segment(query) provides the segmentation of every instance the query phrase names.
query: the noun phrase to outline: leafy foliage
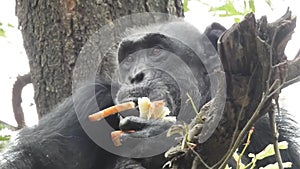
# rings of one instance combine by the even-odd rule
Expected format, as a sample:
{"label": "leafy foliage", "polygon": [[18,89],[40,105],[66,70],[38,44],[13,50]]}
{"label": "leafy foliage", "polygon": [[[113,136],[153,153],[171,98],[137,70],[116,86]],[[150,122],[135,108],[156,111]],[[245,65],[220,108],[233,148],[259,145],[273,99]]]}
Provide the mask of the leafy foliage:
{"label": "leafy foliage", "polygon": [[[242,160],[242,156],[244,156],[245,151],[249,145],[250,143],[250,139],[254,131],[254,128],[252,128],[249,132],[247,138],[247,140],[243,149],[241,153],[239,154],[238,155],[237,150],[233,155],[233,157],[239,169],[249,169],[247,168],[254,169],[256,166],[256,162],[260,160],[262,160],[268,157],[275,155],[274,145],[272,144],[267,145],[264,150],[256,154],[253,154],[251,153],[247,156],[251,158],[251,162],[247,164],[243,164],[241,158]],[[288,147],[288,142],[284,141],[278,143],[278,148],[281,150],[287,149]],[[279,169],[278,164],[276,163],[272,164],[268,164],[267,166],[264,167],[259,168],[261,169]],[[283,164],[284,168],[290,168],[292,167],[292,163],[290,162],[284,162]],[[229,169],[231,168],[227,165],[225,169]]]}
{"label": "leafy foliage", "polygon": [[[5,28],[11,28],[15,27],[13,25],[9,23],[6,25],[4,25],[1,21],[0,24],[0,37],[6,37],[6,33],[4,29]],[[1,150],[10,139],[10,135],[1,135],[0,133],[0,152]],[[2,124],[0,124],[0,130],[6,129],[4,128],[6,127]]]}
{"label": "leafy foliage", "polygon": [[13,28],[15,27],[11,24],[9,23],[8,22],[7,27]]}
{"label": "leafy foliage", "polygon": [[[10,139],[10,135],[0,135],[0,152],[8,142]],[[4,129],[6,127],[4,125],[0,124],[0,130]]]}
{"label": "leafy foliage", "polygon": [[183,0],[183,4],[184,12],[187,12],[189,10],[188,5],[188,1],[190,0]]}
{"label": "leafy foliage", "polygon": [[0,28],[0,36],[5,37],[6,37],[4,29]]}
{"label": "leafy foliage", "polygon": [[224,4],[220,6],[216,7],[211,7],[209,11],[212,12],[221,13],[217,16],[222,17],[234,17],[235,22],[239,22],[241,17],[245,16],[246,14],[251,12],[255,12],[255,9],[254,0],[244,0],[243,4],[243,8],[242,10],[238,9],[234,2],[234,0],[226,0]]}
{"label": "leafy foliage", "polygon": [[0,22],[0,36],[5,37],[6,37],[4,29],[1,27],[3,27],[3,23]]}
{"label": "leafy foliage", "polygon": [[0,37],[6,37],[6,34],[5,29],[8,28],[14,28],[14,26],[12,24],[8,23],[5,25],[1,22],[0,23]]}
{"label": "leafy foliage", "polygon": [[[242,8],[240,8],[241,2],[242,1],[234,0],[227,0],[223,2],[224,3],[218,6],[214,6],[211,2],[208,2],[204,0],[198,0],[205,5],[210,7],[209,11],[212,12],[220,17],[233,17],[235,22],[240,22],[240,20],[248,13],[257,11],[256,10],[255,5],[255,1],[253,0],[243,0]],[[271,0],[265,0],[265,3],[272,8]]]}

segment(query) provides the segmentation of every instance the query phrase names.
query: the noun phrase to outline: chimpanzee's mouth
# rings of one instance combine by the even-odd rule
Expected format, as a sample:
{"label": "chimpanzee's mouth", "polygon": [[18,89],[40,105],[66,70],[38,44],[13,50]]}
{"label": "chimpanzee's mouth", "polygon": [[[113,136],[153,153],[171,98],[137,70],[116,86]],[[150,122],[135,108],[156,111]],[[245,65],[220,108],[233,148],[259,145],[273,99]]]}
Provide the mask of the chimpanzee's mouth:
{"label": "chimpanzee's mouth", "polygon": [[[165,105],[164,106],[168,108],[170,110],[171,114],[175,114],[178,112],[174,112],[177,110],[176,107],[174,99],[169,95],[167,94],[163,97],[157,97],[153,98],[151,97],[147,97],[149,98],[151,102],[158,101],[162,100],[163,101]],[[143,98],[141,97],[128,97],[130,98],[126,98],[120,101],[118,101],[118,104],[123,103],[130,102],[134,102],[135,104],[135,109],[131,110],[130,109],[130,112],[121,113],[125,115],[125,114],[130,115],[138,115],[139,109],[138,100],[139,98]],[[144,97],[146,97],[145,95]],[[136,112],[137,110],[138,112]]]}

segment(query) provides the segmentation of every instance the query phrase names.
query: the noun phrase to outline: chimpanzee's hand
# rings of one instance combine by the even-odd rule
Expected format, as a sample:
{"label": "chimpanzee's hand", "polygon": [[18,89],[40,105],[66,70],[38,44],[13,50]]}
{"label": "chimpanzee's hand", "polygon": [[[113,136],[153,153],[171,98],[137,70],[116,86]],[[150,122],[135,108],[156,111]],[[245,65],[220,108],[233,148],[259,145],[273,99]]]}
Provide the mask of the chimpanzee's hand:
{"label": "chimpanzee's hand", "polygon": [[[164,132],[170,128],[170,127],[175,123],[170,121],[162,119],[149,119],[149,120],[134,116],[128,116],[120,120],[119,126],[121,130],[125,131],[120,137],[121,142],[125,141],[130,138],[147,138],[155,136],[160,134]],[[126,131],[134,130],[134,132],[126,132]]]}

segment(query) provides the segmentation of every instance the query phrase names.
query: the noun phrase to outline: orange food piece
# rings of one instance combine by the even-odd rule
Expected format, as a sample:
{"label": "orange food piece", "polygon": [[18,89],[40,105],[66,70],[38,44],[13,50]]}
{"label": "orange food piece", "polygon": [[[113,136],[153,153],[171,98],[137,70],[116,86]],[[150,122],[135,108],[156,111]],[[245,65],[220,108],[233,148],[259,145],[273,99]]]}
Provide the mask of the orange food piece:
{"label": "orange food piece", "polygon": [[121,135],[126,132],[136,132],[134,130],[130,130],[124,131],[119,130],[111,132],[111,136],[113,144],[117,147],[122,145],[120,138]]}
{"label": "orange food piece", "polygon": [[90,121],[97,121],[109,116],[117,113],[120,112],[127,110],[129,110],[135,108],[135,103],[133,102],[127,102],[125,103],[120,104],[113,106],[109,107],[96,113],[89,115],[88,117]]}

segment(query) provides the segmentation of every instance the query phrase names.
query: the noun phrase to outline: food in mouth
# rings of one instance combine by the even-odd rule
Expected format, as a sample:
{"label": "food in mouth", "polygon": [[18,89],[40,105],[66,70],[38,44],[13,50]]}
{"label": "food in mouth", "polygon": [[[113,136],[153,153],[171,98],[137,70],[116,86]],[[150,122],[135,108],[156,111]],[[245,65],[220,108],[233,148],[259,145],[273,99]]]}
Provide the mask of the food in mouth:
{"label": "food in mouth", "polygon": [[[104,118],[117,113],[120,112],[136,108],[138,106],[140,117],[148,120],[153,119],[161,120],[165,120],[169,121],[176,122],[176,117],[174,116],[167,116],[171,113],[170,112],[169,108],[165,106],[165,102],[163,100],[153,101],[152,103],[148,97],[142,97],[138,99],[137,105],[138,104],[137,106],[136,103],[132,101],[119,104],[112,106],[93,114],[89,115],[88,117],[90,121],[98,121]],[[111,137],[113,142],[115,146],[120,146],[122,145],[120,139],[121,135],[125,132],[125,133],[129,133],[136,132],[133,130],[128,130],[124,131],[120,130],[115,131],[111,132]]]}

